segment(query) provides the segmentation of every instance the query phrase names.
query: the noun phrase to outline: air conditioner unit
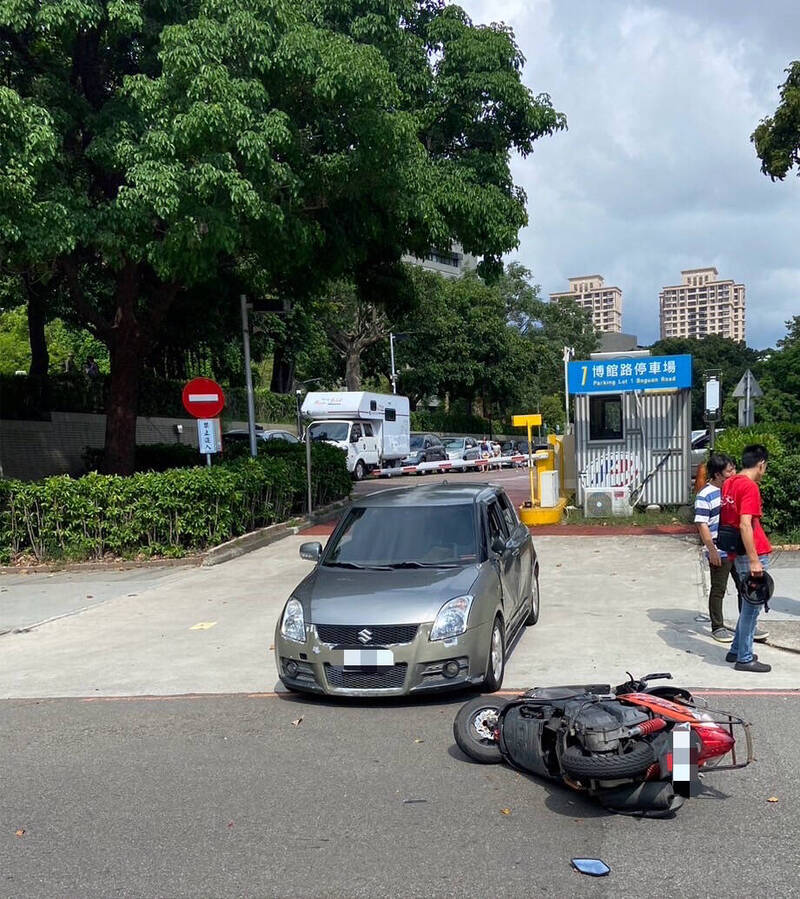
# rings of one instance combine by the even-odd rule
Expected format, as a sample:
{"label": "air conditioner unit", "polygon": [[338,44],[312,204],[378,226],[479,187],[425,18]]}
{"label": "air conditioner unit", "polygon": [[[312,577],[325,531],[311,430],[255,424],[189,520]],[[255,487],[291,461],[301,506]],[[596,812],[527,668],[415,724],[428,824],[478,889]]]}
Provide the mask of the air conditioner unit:
{"label": "air conditioner unit", "polygon": [[586,518],[628,517],[632,515],[633,509],[629,500],[629,487],[589,488],[585,489],[584,498],[584,514]]}

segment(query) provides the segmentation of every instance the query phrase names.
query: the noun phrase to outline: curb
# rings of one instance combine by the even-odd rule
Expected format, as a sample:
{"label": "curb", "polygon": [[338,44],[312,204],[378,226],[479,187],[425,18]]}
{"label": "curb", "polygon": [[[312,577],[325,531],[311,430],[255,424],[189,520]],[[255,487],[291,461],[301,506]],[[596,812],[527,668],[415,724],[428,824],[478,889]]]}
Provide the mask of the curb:
{"label": "curb", "polygon": [[290,519],[293,524],[288,522],[278,523],[240,536],[210,549],[205,552],[176,559],[153,559],[133,561],[124,561],[69,563],[45,563],[29,566],[0,566],[0,575],[29,574],[49,574],[59,572],[84,572],[126,570],[151,568],[208,567],[224,563],[254,550],[271,544],[286,537],[295,535],[317,524],[325,523],[337,517],[342,509],[350,503],[349,497],[313,511],[311,516]]}
{"label": "curb", "polygon": [[294,524],[287,522],[269,526],[233,539],[206,552],[200,561],[204,568],[224,563],[255,550],[269,545],[289,536],[293,536],[317,524],[324,523],[337,516],[341,510],[350,502],[349,498],[331,504],[314,511],[311,516],[291,520]]}

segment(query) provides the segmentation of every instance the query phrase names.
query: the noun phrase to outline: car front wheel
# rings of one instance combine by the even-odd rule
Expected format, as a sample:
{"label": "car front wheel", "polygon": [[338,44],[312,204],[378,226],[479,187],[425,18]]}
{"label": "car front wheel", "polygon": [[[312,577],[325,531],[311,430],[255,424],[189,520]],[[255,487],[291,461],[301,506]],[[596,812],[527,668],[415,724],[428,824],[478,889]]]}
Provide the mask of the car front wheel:
{"label": "car front wheel", "polygon": [[503,681],[505,666],[505,644],[503,623],[499,614],[495,619],[492,629],[486,672],[483,683],[483,689],[487,692],[494,692],[500,689]]}

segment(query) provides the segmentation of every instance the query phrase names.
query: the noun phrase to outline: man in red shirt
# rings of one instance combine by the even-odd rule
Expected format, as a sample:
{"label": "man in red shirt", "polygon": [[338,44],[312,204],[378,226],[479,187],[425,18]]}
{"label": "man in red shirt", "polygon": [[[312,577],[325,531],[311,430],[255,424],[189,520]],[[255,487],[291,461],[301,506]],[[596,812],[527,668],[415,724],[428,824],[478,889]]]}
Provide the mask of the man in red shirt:
{"label": "man in red shirt", "polygon": [[[723,483],[720,517],[720,528],[737,528],[745,553],[737,552],[734,563],[739,582],[744,585],[748,578],[762,576],[768,565],[771,551],[771,546],[761,524],[762,506],[759,484],[766,470],[768,459],[768,450],[763,445],[755,444],[744,448],[742,455],[742,471]],[[740,613],[730,650],[726,656],[726,661],[735,662],[735,669],[762,673],[771,671],[771,666],[759,661],[753,653],[753,640],[761,607],[742,600],[740,596]]]}

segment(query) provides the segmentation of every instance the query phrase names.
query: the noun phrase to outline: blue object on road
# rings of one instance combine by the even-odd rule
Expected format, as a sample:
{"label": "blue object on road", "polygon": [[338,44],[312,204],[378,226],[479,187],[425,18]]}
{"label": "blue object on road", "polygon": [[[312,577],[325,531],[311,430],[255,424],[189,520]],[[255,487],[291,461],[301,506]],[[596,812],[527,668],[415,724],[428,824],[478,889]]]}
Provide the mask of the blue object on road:
{"label": "blue object on road", "polygon": [[571,861],[572,866],[581,873],[586,875],[599,877],[609,875],[611,868],[601,860],[597,859],[583,858],[573,858]]}

